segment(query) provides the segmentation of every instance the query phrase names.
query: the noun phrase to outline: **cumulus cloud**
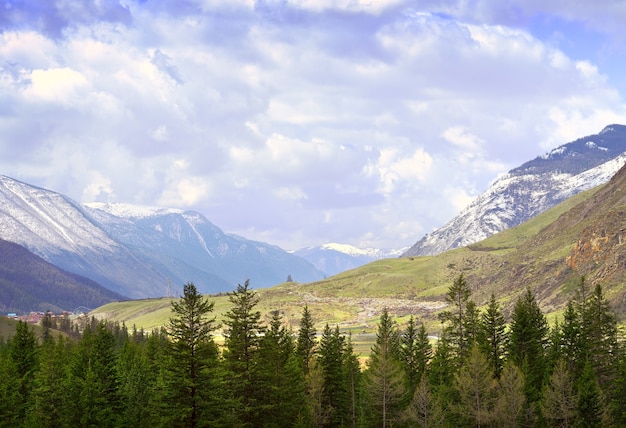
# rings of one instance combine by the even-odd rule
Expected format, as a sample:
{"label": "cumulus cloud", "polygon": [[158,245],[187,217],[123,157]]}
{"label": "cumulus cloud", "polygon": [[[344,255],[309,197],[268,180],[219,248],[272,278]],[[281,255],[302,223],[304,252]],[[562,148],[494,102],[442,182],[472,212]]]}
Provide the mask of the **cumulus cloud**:
{"label": "cumulus cloud", "polygon": [[[622,30],[615,25],[601,30],[597,24],[604,18],[616,23],[623,12],[614,1],[606,4],[613,14],[581,4],[566,8],[566,2],[420,1],[207,0],[103,2],[68,2],[60,0],[41,3],[6,1],[0,23],[0,173],[68,194],[76,199],[158,204],[198,210],[225,230],[293,249],[330,240],[369,246],[397,247],[410,244],[435,227],[441,226],[488,186],[495,176],[556,146],[597,131],[612,122],[624,122],[623,94],[613,83],[618,75],[594,58],[565,49],[575,27],[594,32],[601,48],[619,38]],[[550,27],[546,23],[568,23],[568,28]],[[564,39],[554,43],[558,30]]]}

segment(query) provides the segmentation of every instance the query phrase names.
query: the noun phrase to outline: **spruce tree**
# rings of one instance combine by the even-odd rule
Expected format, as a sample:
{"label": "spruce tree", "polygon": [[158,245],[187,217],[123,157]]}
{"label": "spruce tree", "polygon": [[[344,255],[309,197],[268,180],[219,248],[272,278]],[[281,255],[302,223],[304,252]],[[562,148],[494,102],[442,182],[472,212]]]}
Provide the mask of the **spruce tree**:
{"label": "spruce tree", "polygon": [[301,362],[303,374],[307,376],[309,371],[310,365],[315,352],[316,342],[316,331],[307,305],[305,305],[303,311],[299,327],[296,352]]}
{"label": "spruce tree", "polygon": [[319,367],[320,382],[318,399],[319,401],[317,422],[323,426],[339,426],[348,425],[351,418],[350,413],[350,398],[346,380],[345,367],[346,342],[345,337],[341,335],[337,325],[333,330],[326,324],[320,340],[317,356]]}
{"label": "spruce tree", "polygon": [[243,286],[239,284],[234,292],[229,294],[229,301],[233,307],[224,316],[225,332],[224,357],[228,374],[229,390],[238,409],[237,416],[243,426],[254,426],[257,422],[258,407],[255,386],[256,382],[254,368],[259,348],[260,339],[265,330],[260,322],[261,314],[256,308],[259,301],[258,295],[250,288],[249,280],[246,280]]}
{"label": "spruce tree", "polygon": [[404,379],[404,374],[400,359],[400,340],[399,333],[386,308],[381,315],[375,342],[372,348],[367,370],[365,374],[365,379],[368,413],[373,426],[389,427],[393,425],[399,421],[403,404],[406,398],[407,391]]}
{"label": "spruce tree", "polygon": [[67,401],[66,391],[68,356],[71,351],[67,339],[60,335],[55,340],[51,335],[43,345],[41,352],[40,367],[35,376],[33,393],[34,397],[34,403],[31,418],[36,425],[43,427],[57,427],[63,425],[64,417],[64,411]]}
{"label": "spruce tree", "polygon": [[31,396],[35,374],[38,369],[38,351],[37,340],[32,329],[26,322],[18,321],[14,336],[8,341],[9,351],[9,358],[14,368],[18,383],[17,391],[19,398],[19,403],[16,409],[21,419],[25,417],[28,408],[30,404]]}
{"label": "spruce tree", "polygon": [[254,368],[256,381],[255,386],[258,398],[257,403],[259,411],[259,423],[268,426],[295,426],[310,420],[306,410],[305,384],[299,361],[296,355],[291,332],[286,329],[282,322],[282,318],[278,311],[272,311],[272,316],[269,327],[260,341],[257,363]]}
{"label": "spruce tree", "polygon": [[453,406],[454,411],[462,417],[468,424],[478,427],[485,426],[493,420],[494,416],[495,393],[497,384],[492,374],[492,370],[487,359],[477,346],[474,346],[471,351],[465,364],[455,376],[455,388],[458,393],[459,403]]}
{"label": "spruce tree", "polygon": [[520,426],[520,421],[526,402],[526,398],[524,392],[524,379],[523,374],[516,365],[507,362],[503,367],[500,377],[497,381],[497,385],[495,393],[496,397],[494,412],[494,426],[514,428]]}
{"label": "spruce tree", "polygon": [[[462,273],[453,283],[448,290],[445,296],[445,301],[451,307],[440,313],[439,318],[443,324],[449,340],[450,350],[456,355],[456,364],[460,365],[462,360],[466,357],[471,346],[472,333],[476,331],[468,331],[468,327],[473,330],[475,317],[475,305],[470,299],[472,291]],[[468,318],[468,304],[469,306],[469,313],[472,318]]]}
{"label": "spruce tree", "polygon": [[546,372],[546,357],[545,353],[549,329],[547,321],[538,304],[533,293],[528,288],[516,303],[513,311],[510,334],[509,353],[510,359],[524,372],[525,382],[525,391],[529,404],[537,402],[541,397],[541,393]]}
{"label": "spruce tree", "polygon": [[574,389],[573,380],[568,368],[568,364],[563,360],[559,360],[556,365],[543,393],[541,405],[543,416],[552,426],[557,426],[565,428],[575,426],[576,418],[577,398]]}
{"label": "spruce tree", "polygon": [[499,378],[502,371],[508,338],[506,331],[506,321],[493,292],[485,312],[481,316],[479,327],[479,347],[486,356],[492,369],[495,378]]}
{"label": "spruce tree", "polygon": [[[212,334],[216,328],[215,317],[210,316],[215,305],[201,295],[193,283],[186,283],[183,288],[183,296],[178,300],[172,301],[172,315],[169,320],[167,331],[170,340],[165,348],[164,365],[160,382],[160,388],[162,404],[162,423],[166,425],[182,425],[190,427],[202,426],[203,421],[219,419],[221,398],[218,393],[220,389],[218,370],[218,349]],[[136,376],[144,376],[143,371],[137,371]],[[142,364],[141,360],[136,363]]]}
{"label": "spruce tree", "polygon": [[432,355],[432,348],[423,322],[418,329],[414,317],[411,315],[406,328],[401,335],[400,354],[400,359],[403,365],[405,372],[405,376],[410,396],[417,385],[425,373],[427,365]]}

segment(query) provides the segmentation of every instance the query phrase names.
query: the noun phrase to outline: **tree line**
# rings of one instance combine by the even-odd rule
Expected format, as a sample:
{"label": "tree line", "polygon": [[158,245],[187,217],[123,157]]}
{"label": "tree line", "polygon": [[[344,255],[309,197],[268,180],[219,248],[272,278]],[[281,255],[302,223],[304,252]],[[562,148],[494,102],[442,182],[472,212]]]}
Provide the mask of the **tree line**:
{"label": "tree line", "polygon": [[193,283],[185,284],[182,299],[172,302],[172,314],[167,327],[149,333],[93,319],[77,339],[52,334],[46,323],[41,341],[27,324],[19,321],[15,335],[0,347],[0,427],[154,427],[463,427],[565,427],[626,426],[626,348],[618,336],[617,319],[598,284],[591,292],[582,277],[561,318],[550,327],[531,290],[521,293],[508,320],[494,294],[482,311],[474,302],[466,279],[460,275],[446,291],[447,308],[438,315],[443,327],[439,338],[430,338],[423,323],[412,317],[402,329],[385,308],[381,315],[369,358],[363,365],[353,349],[351,336],[328,324],[318,333],[308,308],[304,306],[297,333],[286,327],[278,310],[271,313],[270,322],[262,323],[258,297],[247,281],[228,295],[231,307],[223,319],[224,345],[216,343],[215,332],[220,327],[213,313],[214,304],[199,293]]}

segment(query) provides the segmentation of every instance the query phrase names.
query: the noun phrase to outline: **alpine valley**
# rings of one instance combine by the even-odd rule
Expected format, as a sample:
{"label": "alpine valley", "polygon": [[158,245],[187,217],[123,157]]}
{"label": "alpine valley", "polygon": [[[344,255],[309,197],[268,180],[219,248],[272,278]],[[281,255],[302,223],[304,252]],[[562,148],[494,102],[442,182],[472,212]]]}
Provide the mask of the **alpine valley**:
{"label": "alpine valley", "polygon": [[[405,308],[405,314],[420,308],[428,310],[442,306],[441,297],[456,275],[464,272],[482,297],[484,290],[505,289],[514,294],[520,287],[553,284],[540,295],[555,308],[562,300],[559,287],[572,280],[579,271],[593,280],[613,284],[620,276],[620,258],[615,254],[616,246],[604,247],[601,261],[591,249],[598,247],[598,238],[621,243],[617,229],[608,231],[597,228],[595,216],[579,217],[580,223],[551,225],[585,195],[598,191],[626,162],[626,125],[609,125],[598,134],[574,141],[522,165],[500,178],[482,195],[448,224],[426,236],[410,249],[385,252],[332,244],[291,253],[274,246],[225,233],[198,212],[120,204],[80,204],[66,196],[0,175],[0,238],[22,246],[45,261],[94,285],[100,284],[112,294],[99,296],[101,303],[122,298],[137,299],[179,295],[182,284],[192,280],[202,293],[215,294],[231,290],[248,278],[254,287],[273,293],[272,304],[280,304],[281,290],[288,292],[288,300],[300,309],[303,303],[320,302],[319,315],[330,321],[351,318],[367,319],[385,306]],[[597,201],[599,213],[588,207],[585,212],[596,214],[622,211],[617,202],[604,206],[603,199]],[[608,259],[617,267],[608,273],[597,273]],[[70,309],[80,301],[65,304],[56,301],[53,306]],[[554,228],[554,237],[539,233],[542,228]],[[339,301],[351,308],[332,310]],[[616,213],[611,222],[612,227],[622,222]],[[25,310],[41,306],[31,299]],[[416,256],[440,254],[436,258]],[[581,236],[583,224],[589,231]],[[85,295],[94,295],[93,289]]]}

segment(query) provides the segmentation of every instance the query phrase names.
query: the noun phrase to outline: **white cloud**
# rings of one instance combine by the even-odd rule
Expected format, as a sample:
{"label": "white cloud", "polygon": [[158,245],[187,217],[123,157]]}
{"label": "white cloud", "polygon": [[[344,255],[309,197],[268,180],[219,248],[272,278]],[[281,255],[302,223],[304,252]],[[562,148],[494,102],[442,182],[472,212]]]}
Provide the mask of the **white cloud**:
{"label": "white cloud", "polygon": [[31,84],[25,88],[23,92],[26,99],[63,104],[66,106],[80,104],[82,100],[81,93],[82,89],[87,86],[87,79],[80,73],[69,68],[57,68],[44,70],[39,69],[31,71],[27,78]]}
{"label": "white cloud", "polygon": [[[489,184],[495,176],[553,147],[600,130],[609,123],[625,123],[624,97],[611,83],[616,77],[592,59],[568,54],[524,25],[538,10],[559,11],[559,19],[582,19],[592,25],[608,13],[578,4],[566,11],[564,1],[541,6],[539,2],[502,2],[308,1],[200,0],[177,4],[129,1],[127,9],[133,20],[101,18],[104,10],[57,22],[56,31],[37,32],[38,22],[27,28],[0,31],[0,164],[1,172],[85,200],[95,198],[198,209],[225,230],[295,248],[324,239],[389,247],[403,245],[445,222]],[[618,16],[616,3],[608,6]]]}

